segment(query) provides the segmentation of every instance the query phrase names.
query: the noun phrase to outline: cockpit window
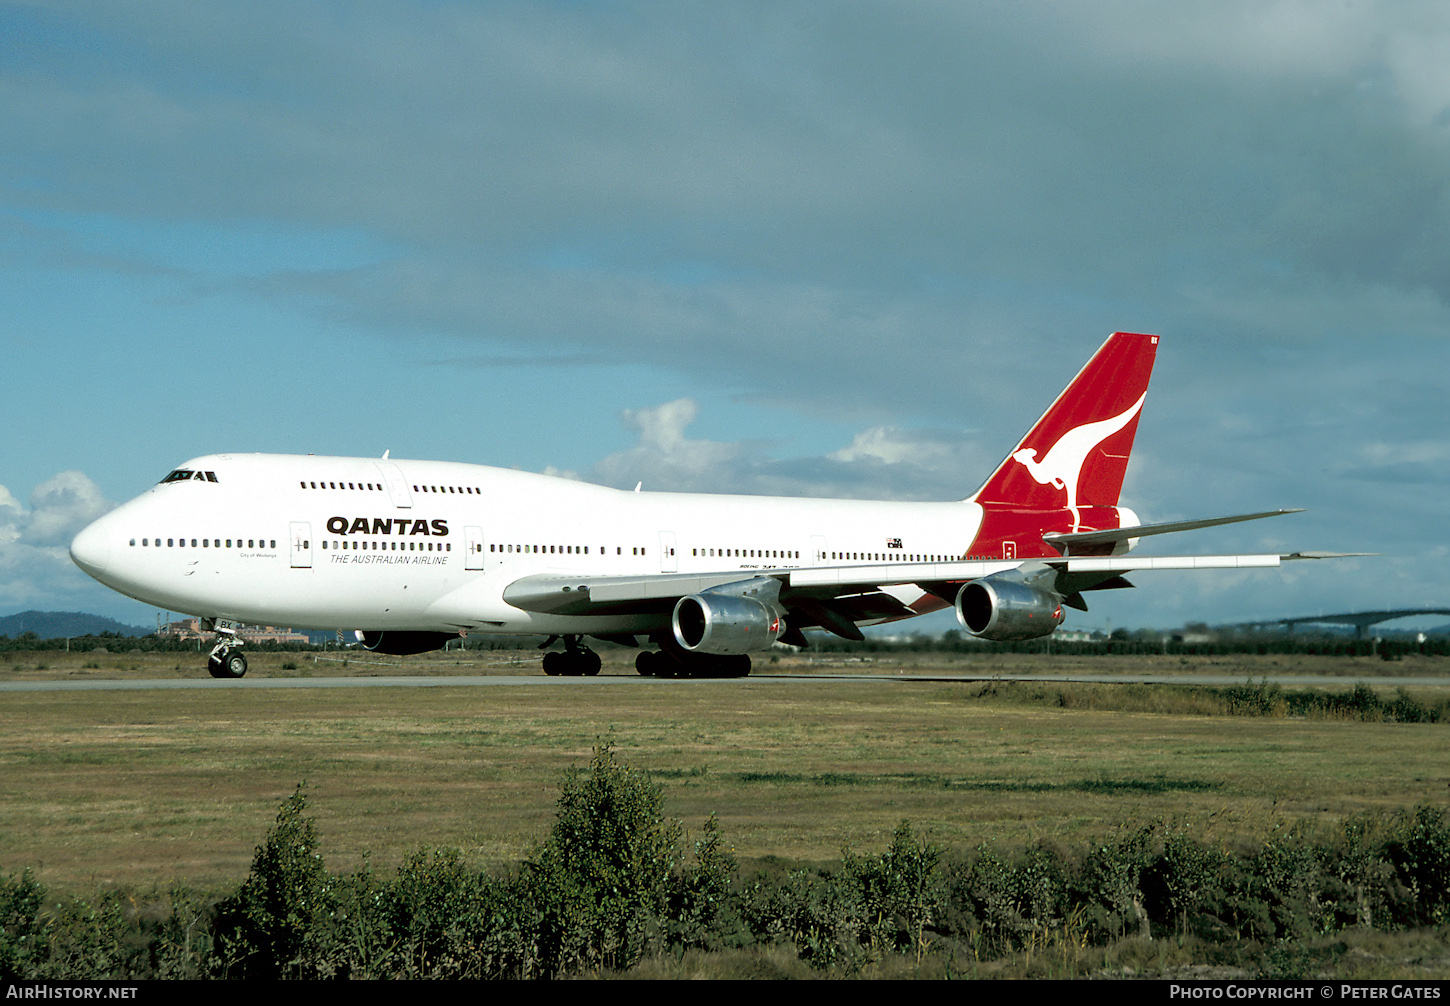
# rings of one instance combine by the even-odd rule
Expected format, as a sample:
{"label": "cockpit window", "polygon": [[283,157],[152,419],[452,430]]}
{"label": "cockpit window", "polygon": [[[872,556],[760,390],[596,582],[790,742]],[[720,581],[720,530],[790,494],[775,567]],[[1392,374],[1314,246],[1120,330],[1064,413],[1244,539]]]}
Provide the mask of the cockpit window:
{"label": "cockpit window", "polygon": [[215,473],[211,471],[196,471],[184,469],[173,470],[158,484],[164,484],[188,480],[198,480],[216,483],[218,480]]}

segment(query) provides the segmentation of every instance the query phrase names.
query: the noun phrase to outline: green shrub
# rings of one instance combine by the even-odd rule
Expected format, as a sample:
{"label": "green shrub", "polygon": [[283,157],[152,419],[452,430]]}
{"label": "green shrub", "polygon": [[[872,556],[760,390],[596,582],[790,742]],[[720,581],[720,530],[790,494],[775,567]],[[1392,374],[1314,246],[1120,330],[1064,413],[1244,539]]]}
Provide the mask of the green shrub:
{"label": "green shrub", "polygon": [[[1190,836],[1184,826],[1167,829],[1161,852],[1149,868],[1144,878],[1150,913],[1180,933],[1221,938],[1220,918],[1217,909],[1221,908],[1223,892],[1219,885],[1219,871],[1227,857]],[[1156,901],[1157,910],[1150,906]]]}
{"label": "green shrub", "polygon": [[852,964],[856,945],[847,931],[848,918],[851,913],[842,885],[831,875],[808,870],[790,872],[775,904],[780,912],[781,927],[786,938],[793,944],[800,959],[812,968],[823,969],[839,964]]}
{"label": "green shrub", "polygon": [[979,954],[1014,950],[1025,927],[1019,911],[1018,877],[1014,866],[988,845],[982,844],[969,859],[951,861],[946,870],[946,902],[942,922],[947,933],[968,939]]}
{"label": "green shrub", "polygon": [[740,946],[750,941],[750,936],[742,919],[734,889],[737,875],[737,863],[725,848],[717,817],[712,813],[705,823],[701,837],[695,843],[695,863],[677,875],[671,886],[666,923],[666,941],[678,954],[687,949],[718,950],[728,946]]}
{"label": "green shrub", "polygon": [[384,923],[393,943],[394,976],[399,978],[444,977],[440,972],[456,969],[454,949],[461,925],[465,925],[478,898],[481,877],[464,866],[457,850],[417,851],[399,868],[397,877],[381,896]]}
{"label": "green shrub", "polygon": [[80,980],[125,979],[133,976],[130,958],[136,955],[125,946],[128,926],[120,896],[115,892],[106,892],[94,904],[79,898],[69,898],[57,904],[45,919],[46,948],[43,958],[35,961],[29,974],[30,978]]}
{"label": "green shrub", "polygon": [[1385,847],[1385,856],[1394,867],[1397,880],[1407,896],[1398,898],[1396,914],[1401,925],[1439,926],[1450,918],[1450,826],[1443,811],[1423,804],[1400,827]]}
{"label": "green shrub", "polygon": [[619,763],[609,742],[596,748],[588,771],[571,770],[564,780],[555,821],[548,840],[527,867],[526,876],[533,899],[541,912],[538,953],[544,974],[583,968],[625,969],[637,962],[658,930],[681,835],[679,823],[664,820],[662,789],[644,773]]}
{"label": "green shrub", "polygon": [[1149,863],[1149,853],[1156,828],[1150,825],[1126,832],[1114,841],[1105,841],[1095,845],[1086,856],[1078,883],[1076,897],[1084,909],[1089,938],[1100,943],[1133,935],[1149,939],[1151,931],[1142,891],[1142,876]]}
{"label": "green shrub", "polygon": [[919,963],[927,947],[926,928],[935,924],[942,894],[938,868],[942,850],[925,839],[917,840],[908,821],[902,821],[895,831],[891,847],[878,857],[844,854],[843,875],[854,896],[857,919],[857,940],[880,952],[913,953]]}
{"label": "green shrub", "polygon": [[1234,873],[1244,875],[1236,890],[1246,924],[1239,927],[1238,935],[1263,941],[1306,938],[1322,932],[1332,924],[1324,895],[1328,880],[1323,868],[1321,850],[1299,833],[1273,838],[1261,848],[1256,856],[1236,861]]}
{"label": "green shrub", "polygon": [[19,877],[7,875],[0,879],[0,981],[12,981],[29,975],[34,962],[44,955],[44,942],[39,914],[46,890],[35,881],[27,868]]}
{"label": "green shrub", "polygon": [[304,815],[307,800],[301,783],[292,796],[284,802],[264,843],[256,848],[250,874],[237,893],[219,906],[216,948],[218,973],[229,978],[331,977],[337,962],[329,957],[329,925],[336,907],[333,877],[328,874],[318,851],[313,821]]}
{"label": "green shrub", "polygon": [[1081,848],[1045,841],[1021,849],[981,845],[969,856],[951,859],[903,820],[881,854],[843,853],[839,869],[790,869],[767,860],[760,875],[744,886],[714,815],[704,824],[689,864],[680,863],[681,825],[664,817],[662,791],[645,774],[620,763],[607,742],[595,750],[589,768],[566,774],[551,834],[522,869],[497,877],[469,866],[459,851],[419,849],[392,874],[380,877],[366,864],[351,876],[334,878],[324,867],[302,785],[283,803],[242,884],[219,904],[184,890],[140,895],[122,890],[49,904],[31,875],[0,876],[0,978],[535,978],[588,970],[628,970],[653,951],[669,951],[680,965],[704,951],[782,962],[847,976],[863,970],[920,975],[961,953],[975,960],[1019,953],[1024,974],[1077,974],[1088,945],[1194,948],[1225,961],[1249,954],[1265,976],[1299,975],[1333,967],[1346,944],[1323,940],[1351,930],[1443,927],[1450,921],[1450,820],[1438,807],[1354,817],[1332,832],[1299,827],[1226,849],[1203,842],[1181,823],[1153,822]]}

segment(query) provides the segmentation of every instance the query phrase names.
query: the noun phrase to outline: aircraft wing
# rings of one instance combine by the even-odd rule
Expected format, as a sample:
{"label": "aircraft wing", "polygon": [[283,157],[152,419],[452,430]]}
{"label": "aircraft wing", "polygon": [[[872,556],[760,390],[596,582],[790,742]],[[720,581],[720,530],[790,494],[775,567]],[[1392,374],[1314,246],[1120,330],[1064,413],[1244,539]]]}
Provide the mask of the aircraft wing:
{"label": "aircraft wing", "polygon": [[838,608],[843,621],[887,617],[897,608],[900,614],[913,614],[904,603],[866,602],[871,593],[910,584],[950,601],[962,583],[1013,570],[1056,573],[1057,592],[1068,595],[1103,584],[1128,572],[1147,569],[1208,569],[1273,567],[1288,560],[1333,557],[1349,553],[1295,553],[1283,554],[1184,556],[1091,556],[1017,560],[866,564],[840,566],[621,576],[547,574],[526,576],[509,584],[502,593],[505,601],[521,609],[542,614],[588,615],[668,613],[680,598],[765,579],[777,581],[779,604],[798,609],[820,621],[822,602],[826,602],[826,616]]}
{"label": "aircraft wing", "polygon": [[781,595],[783,603],[795,596],[830,597],[840,592],[914,584],[950,603],[954,601],[957,590],[966,582],[1013,571],[1049,586],[1072,606],[1086,609],[1080,598],[1071,599],[1086,590],[1132,587],[1121,575],[1142,570],[1180,570],[1278,567],[1283,561],[1341,557],[1358,553],[1299,552],[1287,553],[1178,556],[1089,556],[1001,561],[978,561],[798,569],[790,571]]}
{"label": "aircraft wing", "polygon": [[1023,565],[1021,561],[880,564],[753,570],[734,570],[703,574],[654,574],[641,576],[533,575],[516,580],[503,590],[504,600],[518,608],[539,613],[575,615],[667,611],[682,597],[761,578],[772,578],[780,584],[782,603],[793,594],[825,599],[841,594],[856,594],[873,588],[941,580],[965,581]]}

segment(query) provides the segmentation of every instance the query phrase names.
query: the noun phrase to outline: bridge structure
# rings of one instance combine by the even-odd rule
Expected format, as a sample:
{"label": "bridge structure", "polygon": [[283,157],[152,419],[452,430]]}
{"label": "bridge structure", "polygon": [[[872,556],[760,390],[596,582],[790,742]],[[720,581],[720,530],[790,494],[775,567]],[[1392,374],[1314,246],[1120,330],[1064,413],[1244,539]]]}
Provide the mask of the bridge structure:
{"label": "bridge structure", "polygon": [[1421,608],[1355,612],[1286,618],[1250,623],[1245,623],[1244,627],[1284,626],[1291,629],[1297,624],[1349,625],[1355,627],[1355,638],[1364,639],[1366,629],[1382,622],[1407,617],[1429,615],[1450,615],[1450,608]]}

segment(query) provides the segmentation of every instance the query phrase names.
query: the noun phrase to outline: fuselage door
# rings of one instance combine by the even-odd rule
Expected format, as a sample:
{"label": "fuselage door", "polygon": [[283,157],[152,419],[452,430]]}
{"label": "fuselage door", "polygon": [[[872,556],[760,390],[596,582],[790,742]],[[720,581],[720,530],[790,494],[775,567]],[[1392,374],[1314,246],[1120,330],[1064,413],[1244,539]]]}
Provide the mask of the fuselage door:
{"label": "fuselage door", "polygon": [[374,462],[377,469],[382,477],[389,493],[394,506],[400,508],[411,508],[411,495],[408,484],[400,470],[395,464],[386,461]]}
{"label": "fuselage door", "polygon": [[821,566],[826,565],[827,543],[827,539],[823,536],[816,535],[811,538],[812,547],[811,556],[811,566]]}
{"label": "fuselage door", "polygon": [[481,527],[473,526],[465,526],[466,551],[465,564],[465,570],[485,570],[483,533]]}
{"label": "fuselage door", "polygon": [[310,537],[310,524],[306,522],[290,522],[290,544],[291,568],[312,568],[312,545]]}
{"label": "fuselage door", "polygon": [[660,532],[660,568],[662,573],[672,573],[678,570],[675,535],[673,532]]}

